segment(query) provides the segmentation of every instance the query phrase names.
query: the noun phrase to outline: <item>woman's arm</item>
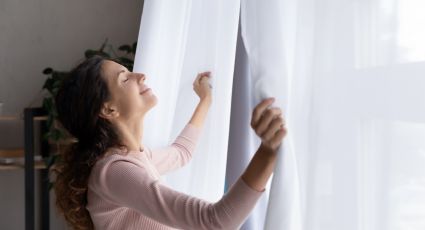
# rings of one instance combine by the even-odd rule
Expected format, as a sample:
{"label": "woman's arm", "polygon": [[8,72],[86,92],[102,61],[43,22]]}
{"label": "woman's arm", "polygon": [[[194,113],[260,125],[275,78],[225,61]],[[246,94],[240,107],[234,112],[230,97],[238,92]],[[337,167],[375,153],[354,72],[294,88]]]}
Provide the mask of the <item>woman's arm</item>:
{"label": "woman's arm", "polygon": [[[246,184],[243,180],[239,179],[231,186],[226,194],[218,201],[213,203],[179,192],[161,184],[158,180],[151,178],[148,171],[139,163],[134,160],[119,156],[115,156],[113,159],[106,163],[100,174],[95,177],[100,177],[97,183],[93,183],[99,186],[96,190],[105,198],[111,202],[117,205],[130,208],[152,219],[161,223],[175,228],[184,229],[207,229],[212,230],[227,229],[232,230],[239,229],[239,227],[247,217],[263,193],[255,190]],[[148,226],[139,226],[142,228]]]}
{"label": "woman's arm", "polygon": [[211,88],[209,82],[210,72],[199,73],[193,84],[194,91],[199,96],[200,100],[190,120],[172,144],[168,146],[152,150],[152,154],[148,154],[161,175],[181,167],[190,161],[191,158],[197,144],[201,131],[203,125],[212,101],[211,92]]}
{"label": "woman's arm", "polygon": [[251,161],[243,175],[232,185],[228,191],[218,202],[212,203],[181,193],[161,184],[150,177],[149,173],[139,162],[125,157],[117,156],[105,165],[99,179],[100,188],[97,190],[106,198],[116,204],[131,208],[154,220],[173,227],[187,229],[238,229],[254,207],[259,198],[265,191],[265,186],[273,170],[276,159],[276,155],[283,138],[286,134],[286,130],[280,109],[274,108],[267,108],[273,101],[265,100],[257,106],[254,111],[251,125],[262,140],[261,146]]}
{"label": "woman's arm", "polygon": [[147,152],[152,162],[155,166],[160,174],[162,175],[179,168],[185,165],[191,160],[200,136],[201,130],[195,126],[189,123],[183,129],[171,145],[163,147],[153,149]]}
{"label": "woman's arm", "polygon": [[210,106],[212,102],[212,89],[209,81],[210,79],[210,72],[199,73],[193,84],[193,88],[197,95],[199,96],[200,100],[189,122],[191,124],[199,128],[202,128]]}
{"label": "woman's arm", "polygon": [[207,98],[201,99],[196,108],[189,122],[191,124],[197,127],[198,128],[202,128],[206,117],[210,106],[211,104],[211,98],[209,97]]}

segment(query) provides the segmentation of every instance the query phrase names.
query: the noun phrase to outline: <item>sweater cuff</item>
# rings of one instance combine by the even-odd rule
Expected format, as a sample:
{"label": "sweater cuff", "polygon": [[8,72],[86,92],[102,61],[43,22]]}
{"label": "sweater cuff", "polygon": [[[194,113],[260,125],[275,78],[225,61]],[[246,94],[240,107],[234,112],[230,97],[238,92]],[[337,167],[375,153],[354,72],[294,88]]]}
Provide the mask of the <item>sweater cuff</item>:
{"label": "sweater cuff", "polygon": [[247,185],[240,176],[239,179],[231,186],[227,192],[223,197],[218,203],[221,208],[221,212],[218,215],[224,220],[226,220],[224,225],[228,227],[227,229],[239,229],[240,225],[245,221],[251,212],[254,208],[257,202],[265,191],[265,189],[261,192],[254,189]]}
{"label": "sweater cuff", "polygon": [[263,191],[258,191],[250,187],[242,178],[243,177],[239,177],[239,178],[229,189],[227,193],[225,196],[224,200],[226,200],[232,209],[236,207],[240,208],[243,207],[242,210],[246,210],[249,213],[255,205],[258,200],[261,196],[261,195],[265,193],[266,189],[263,189]]}
{"label": "sweater cuff", "polygon": [[240,186],[242,190],[246,190],[246,191],[254,196],[261,196],[264,192],[265,194],[266,189],[265,188],[261,191],[259,191],[249,186],[242,178],[243,177],[239,177],[239,178],[235,183],[234,185],[235,187],[237,183],[239,188]]}

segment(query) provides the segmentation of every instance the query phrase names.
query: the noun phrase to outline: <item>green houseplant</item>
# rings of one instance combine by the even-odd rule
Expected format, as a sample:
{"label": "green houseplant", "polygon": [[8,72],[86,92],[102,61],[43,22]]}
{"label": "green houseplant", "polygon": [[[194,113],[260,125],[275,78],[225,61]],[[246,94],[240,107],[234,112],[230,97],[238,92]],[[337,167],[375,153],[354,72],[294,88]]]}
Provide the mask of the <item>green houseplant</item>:
{"label": "green houseplant", "polygon": [[[48,141],[53,149],[48,158],[44,158],[48,171],[60,157],[59,152],[62,146],[74,141],[63,128],[62,129],[56,119],[57,115],[56,108],[54,102],[54,98],[59,89],[60,84],[69,71],[61,71],[48,67],[43,70],[43,74],[48,76],[44,83],[42,89],[48,92],[47,96],[43,98],[42,106],[47,112],[47,120],[46,125],[48,131],[43,135],[43,139]],[[103,57],[113,58],[130,70],[132,71],[134,62],[134,58],[137,46],[137,41],[130,45],[126,44],[119,46],[118,51],[115,51],[112,45],[108,43],[108,39],[105,39],[99,49],[89,49],[84,52],[84,56],[86,59],[96,55],[105,56]],[[52,189],[52,183],[49,181],[49,189]]]}

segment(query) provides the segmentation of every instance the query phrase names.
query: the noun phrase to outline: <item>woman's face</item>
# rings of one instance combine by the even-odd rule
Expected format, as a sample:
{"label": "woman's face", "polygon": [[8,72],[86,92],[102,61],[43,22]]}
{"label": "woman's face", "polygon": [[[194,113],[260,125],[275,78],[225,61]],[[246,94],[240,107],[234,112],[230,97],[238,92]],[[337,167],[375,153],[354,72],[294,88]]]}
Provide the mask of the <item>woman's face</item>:
{"label": "woman's face", "polygon": [[127,119],[133,117],[138,117],[142,116],[157,103],[157,98],[145,83],[146,78],[145,74],[129,72],[127,68],[113,61],[105,60],[102,64],[101,76],[104,77],[111,95],[111,100],[105,103],[106,112],[112,112],[111,109],[116,112],[112,115]]}

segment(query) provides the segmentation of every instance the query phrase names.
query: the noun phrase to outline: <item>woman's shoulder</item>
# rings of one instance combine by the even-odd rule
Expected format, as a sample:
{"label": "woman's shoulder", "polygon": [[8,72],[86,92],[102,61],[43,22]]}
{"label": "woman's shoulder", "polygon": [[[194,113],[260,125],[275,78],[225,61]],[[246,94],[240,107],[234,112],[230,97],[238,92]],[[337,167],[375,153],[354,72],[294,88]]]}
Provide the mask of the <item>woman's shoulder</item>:
{"label": "woman's shoulder", "polygon": [[149,162],[145,157],[140,154],[134,152],[125,154],[114,152],[116,153],[106,154],[100,159],[96,162],[91,171],[88,183],[89,183],[89,187],[93,190],[100,190],[104,189],[104,185],[107,183],[109,175],[114,174],[118,171],[133,171],[137,170],[140,176],[145,175],[151,179],[157,180],[161,181],[161,177],[154,167]]}
{"label": "woman's shoulder", "polygon": [[110,149],[103,154],[102,157],[97,160],[94,166],[94,168],[99,169],[107,167],[112,163],[116,161],[126,161],[131,163],[135,163],[139,165],[140,163],[135,156],[135,153],[126,153],[122,151],[118,151],[115,149]]}
{"label": "woman's shoulder", "polygon": [[[139,161],[135,158],[129,155],[126,155],[115,153],[109,154],[103,156],[99,159],[96,162],[93,166],[91,170],[89,178],[88,183],[90,189],[95,190],[102,189],[103,185],[106,183],[108,175],[114,162],[123,162],[128,163],[129,168],[130,167],[135,165],[141,168],[146,168],[143,163]],[[119,164],[121,168],[127,164]]]}

